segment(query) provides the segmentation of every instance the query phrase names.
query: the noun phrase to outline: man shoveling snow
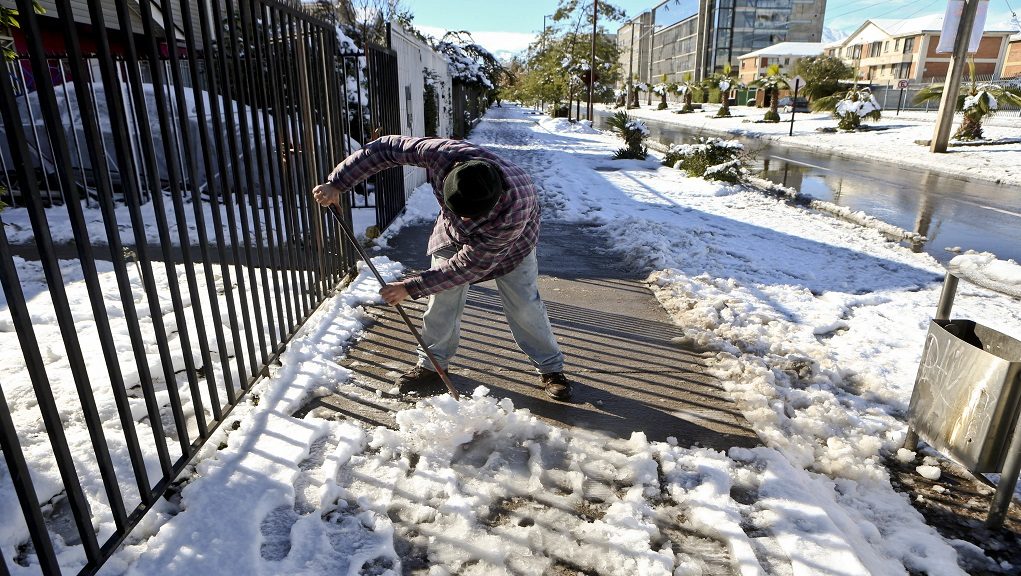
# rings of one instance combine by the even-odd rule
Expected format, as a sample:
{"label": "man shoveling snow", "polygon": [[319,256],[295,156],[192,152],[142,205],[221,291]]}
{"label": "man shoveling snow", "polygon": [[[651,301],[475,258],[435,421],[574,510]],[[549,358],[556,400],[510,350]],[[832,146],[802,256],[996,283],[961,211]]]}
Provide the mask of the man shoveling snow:
{"label": "man shoveling snow", "polygon": [[[484,149],[467,142],[447,139],[388,136],[375,140],[348,157],[333,170],[326,183],[313,189],[313,197],[321,206],[339,205],[341,194],[372,175],[389,168],[406,165],[424,167],[441,209],[428,244],[428,253],[432,258],[431,269],[386,285],[379,291],[387,303],[395,306],[407,298],[430,297],[423,319],[422,340],[444,371],[459,343],[460,322],[470,284],[495,279],[509,326],[520,349],[527,354],[539,374],[546,394],[557,401],[570,398],[571,385],[563,373],[563,357],[550,326],[546,310],[537,288],[538,269],[535,250],[538,238],[540,209],[532,179],[521,168]],[[439,373],[429,368],[428,354],[420,347],[418,364],[396,380],[401,393],[428,394],[444,390]]]}

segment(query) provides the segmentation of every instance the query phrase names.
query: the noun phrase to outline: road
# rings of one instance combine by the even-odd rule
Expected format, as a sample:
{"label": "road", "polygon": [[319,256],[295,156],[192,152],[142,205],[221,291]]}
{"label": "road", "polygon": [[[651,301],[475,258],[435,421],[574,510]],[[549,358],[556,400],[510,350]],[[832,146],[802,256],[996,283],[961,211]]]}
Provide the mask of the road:
{"label": "road", "polygon": [[[937,172],[872,161],[858,161],[825,153],[816,153],[749,138],[739,138],[755,156],[751,166],[752,172],[770,180],[796,189],[813,197],[864,212],[886,222],[926,236],[929,240],[921,245],[910,246],[917,251],[925,251],[944,263],[955,255],[949,249],[974,250],[994,253],[1001,259],[1021,260],[1021,188],[971,180]],[[650,130],[650,138],[664,144],[676,143],[693,139],[697,131],[689,128],[644,119]],[[604,129],[608,113],[598,111],[596,126]]]}

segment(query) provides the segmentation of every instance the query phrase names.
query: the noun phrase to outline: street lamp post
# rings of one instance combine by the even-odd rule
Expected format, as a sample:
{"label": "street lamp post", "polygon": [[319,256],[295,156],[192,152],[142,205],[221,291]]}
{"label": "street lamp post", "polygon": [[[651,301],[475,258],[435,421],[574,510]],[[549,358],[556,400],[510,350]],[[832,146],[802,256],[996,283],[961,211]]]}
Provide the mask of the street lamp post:
{"label": "street lamp post", "polygon": [[647,92],[648,97],[647,101],[647,105],[651,107],[652,95],[651,87],[653,82],[652,76],[653,66],[653,57],[654,37],[656,29],[655,21],[655,13],[654,9],[651,13],[652,21],[647,25],[652,27],[649,33],[650,37],[649,41],[650,45],[649,50],[648,78],[649,88]]}
{"label": "street lamp post", "polygon": [[587,119],[591,122],[593,119],[593,92],[595,77],[595,62],[596,40],[598,13],[598,0],[593,0],[593,22],[591,44],[590,65],[588,79],[588,94]]}
{"label": "street lamp post", "polygon": [[[543,14],[543,24],[541,40],[541,46],[540,51],[545,53],[546,45],[546,30],[547,32],[546,19],[550,18],[554,15],[547,15]],[[540,111],[544,111],[544,100],[540,99]]]}

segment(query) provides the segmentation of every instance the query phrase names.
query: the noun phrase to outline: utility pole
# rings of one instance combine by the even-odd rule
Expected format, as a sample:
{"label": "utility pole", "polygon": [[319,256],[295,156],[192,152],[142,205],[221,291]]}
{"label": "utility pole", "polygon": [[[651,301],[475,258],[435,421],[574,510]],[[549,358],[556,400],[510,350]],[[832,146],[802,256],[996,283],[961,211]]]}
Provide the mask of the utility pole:
{"label": "utility pole", "polygon": [[966,0],[956,36],[948,75],[945,82],[933,137],[930,148],[931,153],[946,153],[960,89],[960,85],[966,63],[968,50],[980,0]]}
{"label": "utility pole", "polygon": [[598,0],[593,0],[593,20],[591,44],[590,66],[588,82],[589,86],[588,92],[587,119],[591,122],[593,119],[593,89],[595,78],[595,62],[596,40],[598,13]]}
{"label": "utility pole", "polygon": [[652,74],[653,70],[653,52],[655,32],[656,28],[655,23],[655,10],[652,10],[651,13],[649,39],[650,48],[649,53],[648,80],[647,105],[651,107],[652,97],[652,92],[653,78]]}
{"label": "utility pole", "polygon": [[[633,70],[635,30],[635,22],[632,18],[631,25],[631,39],[629,55],[628,84],[628,94],[626,95],[627,101],[625,104],[625,108],[630,108],[634,89],[633,82]],[[637,103],[637,97],[633,100]]]}

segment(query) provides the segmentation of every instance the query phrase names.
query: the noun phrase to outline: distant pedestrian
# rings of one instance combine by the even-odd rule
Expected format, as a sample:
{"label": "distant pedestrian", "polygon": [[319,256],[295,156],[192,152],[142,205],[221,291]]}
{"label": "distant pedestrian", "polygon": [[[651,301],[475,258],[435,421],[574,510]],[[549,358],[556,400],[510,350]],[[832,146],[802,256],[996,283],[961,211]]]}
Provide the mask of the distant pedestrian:
{"label": "distant pedestrian", "polygon": [[[558,400],[568,399],[572,386],[563,373],[563,356],[552,332],[544,304],[538,292],[535,246],[538,240],[540,209],[533,181],[523,169],[476,145],[460,140],[387,136],[370,143],[341,162],[330,175],[327,183],[313,189],[314,199],[321,205],[339,204],[341,194],[372,175],[389,168],[406,165],[424,167],[441,210],[428,243],[428,253],[432,258],[429,270],[383,286],[380,293],[388,304],[395,305],[408,298],[430,297],[423,319],[422,340],[445,370],[459,343],[460,323],[470,284],[494,279],[502,299],[505,315],[517,344],[535,366],[546,395]],[[420,348],[417,366],[396,379],[401,393],[430,393],[444,390],[438,374],[429,367],[426,354]]]}

